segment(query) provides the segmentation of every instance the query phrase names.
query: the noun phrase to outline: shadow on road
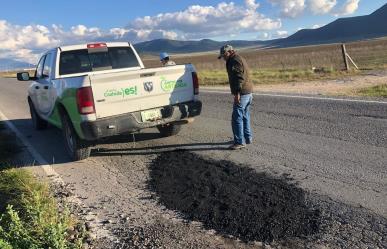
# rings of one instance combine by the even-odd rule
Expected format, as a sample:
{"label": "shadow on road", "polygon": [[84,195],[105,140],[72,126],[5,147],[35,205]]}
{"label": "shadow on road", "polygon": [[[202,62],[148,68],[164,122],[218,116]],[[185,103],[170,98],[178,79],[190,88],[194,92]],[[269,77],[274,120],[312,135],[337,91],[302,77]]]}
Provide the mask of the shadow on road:
{"label": "shadow on road", "polygon": [[[156,146],[141,147],[140,142],[153,141],[163,139],[158,132],[142,132],[144,133],[128,134],[106,138],[100,140],[96,143],[100,145],[117,144],[127,144],[126,148],[115,149],[105,148],[92,149],[91,157],[106,156],[142,155],[147,155],[158,154],[177,149],[187,149],[191,151],[229,150],[228,149],[229,142],[209,143],[201,143],[179,144],[164,145]],[[21,119],[17,120],[11,120],[12,124],[21,132],[34,149],[35,151],[39,153],[48,164],[54,165],[72,162],[66,151],[61,130],[51,126],[44,130],[40,130],[38,131],[33,128],[30,119]],[[32,158],[30,162],[21,163],[25,166],[30,165],[39,166],[40,164]],[[5,123],[0,121],[1,125],[5,127]],[[17,137],[14,135],[13,141]]]}
{"label": "shadow on road", "polygon": [[152,155],[157,154],[174,151],[177,149],[184,149],[188,150],[192,152],[203,151],[218,151],[229,150],[228,147],[230,144],[230,142],[208,143],[198,143],[176,144],[172,144],[156,146],[142,147],[137,147],[135,142],[131,141],[133,147],[125,149],[114,149],[100,148],[92,150],[91,156],[110,156],[133,155]]}
{"label": "shadow on road", "polygon": [[143,142],[151,140],[154,140],[161,139],[160,134],[161,133],[151,132],[143,132],[145,133],[125,134],[106,138],[98,140],[98,144],[107,144],[124,143]]}
{"label": "shadow on road", "polygon": [[[18,130],[24,137],[34,150],[49,164],[53,165],[66,163],[71,162],[70,158],[68,157],[65,149],[61,130],[54,127],[50,126],[46,129],[37,131],[33,127],[30,119],[19,119],[15,120],[10,120],[11,122]],[[20,166],[40,166],[40,163],[35,160],[31,155],[29,159],[23,158],[20,154],[16,154],[12,162],[16,165],[15,161],[18,162],[24,159]],[[26,146],[19,141],[18,146],[23,147]],[[0,121],[5,128],[6,126],[4,121]],[[16,141],[16,135],[14,135],[15,139]],[[13,133],[9,129],[9,132]]]}

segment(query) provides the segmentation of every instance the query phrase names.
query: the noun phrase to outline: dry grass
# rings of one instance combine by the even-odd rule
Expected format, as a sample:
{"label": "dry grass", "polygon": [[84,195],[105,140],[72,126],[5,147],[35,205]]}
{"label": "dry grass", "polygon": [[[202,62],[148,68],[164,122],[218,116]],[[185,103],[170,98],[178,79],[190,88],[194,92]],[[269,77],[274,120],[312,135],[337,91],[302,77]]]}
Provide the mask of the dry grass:
{"label": "dry grass", "polygon": [[[344,76],[361,74],[364,70],[379,69],[387,69],[387,38],[383,39],[349,43],[346,46],[348,52],[357,64],[361,70],[357,71],[343,72],[344,66],[341,49],[341,44],[335,44],[289,48],[259,50],[249,49],[244,49],[239,52],[246,60],[252,72],[252,78],[255,84],[266,84],[328,79],[334,79],[338,77]],[[202,85],[220,85],[227,84],[224,61],[218,60],[216,52],[211,53],[195,53],[183,56],[177,55],[172,57],[178,64],[193,63],[198,70]],[[157,67],[161,65],[157,57],[147,56],[144,60],[145,67]],[[316,68],[318,72],[313,71],[312,68]]]}
{"label": "dry grass", "polygon": [[387,98],[387,84],[383,84],[381,85],[375,86],[361,89],[356,92],[356,95],[358,95],[370,97],[382,97]]}
{"label": "dry grass", "polygon": [[18,72],[10,71],[8,72],[0,72],[0,77],[7,78],[14,78],[16,77],[16,73]]}
{"label": "dry grass", "polygon": [[[19,72],[23,72],[23,70],[18,70],[20,71],[12,71],[4,72],[0,72],[0,77],[7,78],[16,78],[16,74]],[[34,75],[34,71],[32,70],[27,71],[25,72],[29,72],[30,76],[33,76]]]}
{"label": "dry grass", "polygon": [[[349,72],[343,72],[344,66],[341,50],[341,44],[334,44],[288,48],[259,50],[257,49],[241,49],[240,54],[247,60],[252,73],[252,78],[255,84],[268,84],[317,80],[334,79],[339,77],[357,75],[367,70],[378,69],[387,69],[387,38],[381,39],[349,43],[348,42],[347,47],[348,52],[360,68],[360,72],[352,70]],[[192,63],[197,68],[202,85],[222,85],[228,83],[224,62],[217,59],[217,52],[196,53],[172,56],[172,57],[178,64]],[[160,66],[159,57],[150,55],[142,55],[143,62],[147,68]],[[15,77],[15,72],[11,73],[5,74],[0,73],[0,77]],[[312,68],[317,68],[318,72],[312,70]]]}
{"label": "dry grass", "polygon": [[[263,70],[251,70],[251,79],[255,85],[271,84],[275,84],[287,82],[313,81],[318,80],[323,80],[336,79],[340,77],[351,76],[360,74],[360,72],[352,70],[348,72],[344,71],[339,71],[331,69],[327,69],[322,72],[317,73],[312,70],[292,69],[279,70],[274,69],[270,70],[267,69]],[[215,86],[224,85],[228,85],[228,78],[227,74],[225,70],[202,70],[198,73],[201,85]]]}
{"label": "dry grass", "polygon": [[[298,69],[311,69],[312,67],[321,68],[326,68],[336,70],[340,70],[344,69],[344,65],[341,50],[341,44],[331,44],[327,45],[311,46],[289,48],[257,50],[252,49],[248,50],[241,50],[240,54],[246,59],[249,65],[252,70],[273,69],[289,70]],[[383,39],[349,43],[346,46],[348,52],[361,69],[387,68],[387,38]],[[183,57],[177,56],[172,58],[179,64],[190,63],[194,64],[198,70],[224,70],[224,62],[217,59],[217,55],[215,51],[213,54],[209,53],[195,53]],[[160,65],[157,57],[148,56],[144,61],[145,67],[156,67]]]}

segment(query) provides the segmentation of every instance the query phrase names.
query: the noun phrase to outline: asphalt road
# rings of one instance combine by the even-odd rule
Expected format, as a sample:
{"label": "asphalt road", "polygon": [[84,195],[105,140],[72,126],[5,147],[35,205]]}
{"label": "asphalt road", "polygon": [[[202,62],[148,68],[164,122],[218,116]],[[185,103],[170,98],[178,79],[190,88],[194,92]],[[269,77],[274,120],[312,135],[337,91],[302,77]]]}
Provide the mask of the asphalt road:
{"label": "asphalt road", "polygon": [[[121,214],[135,213],[131,224],[144,224],[143,218],[154,221],[154,217],[162,216],[168,220],[173,220],[173,214],[157,203],[146,199],[153,193],[146,188],[149,180],[149,165],[158,155],[177,149],[184,149],[209,159],[236,163],[274,177],[284,177],[289,178],[306,193],[328,201],[324,205],[329,206],[339,205],[338,209],[343,208],[364,214],[360,216],[371,220],[363,227],[369,227],[373,220],[377,220],[382,232],[386,232],[387,204],[387,102],[370,102],[317,98],[312,97],[304,98],[255,94],[252,109],[252,123],[254,134],[254,142],[242,151],[230,151],[226,149],[231,138],[230,118],[233,98],[227,93],[202,91],[203,111],[193,124],[184,127],[179,135],[171,138],[159,138],[155,129],[146,130],[135,136],[135,142],[132,137],[116,138],[105,140],[93,150],[91,159],[78,163],[71,163],[65,154],[60,130],[53,128],[37,132],[32,129],[26,98],[27,83],[16,82],[12,79],[0,79],[0,110],[18,129],[44,158],[60,174],[64,181],[71,184],[74,192],[78,195],[84,197],[84,203],[101,217],[117,217]],[[214,235],[207,234],[201,239],[211,246]],[[192,228],[191,234],[203,233],[202,228]],[[360,238],[354,245],[360,247],[364,241]],[[175,229],[175,224],[168,229]],[[237,247],[234,243],[231,247]]]}

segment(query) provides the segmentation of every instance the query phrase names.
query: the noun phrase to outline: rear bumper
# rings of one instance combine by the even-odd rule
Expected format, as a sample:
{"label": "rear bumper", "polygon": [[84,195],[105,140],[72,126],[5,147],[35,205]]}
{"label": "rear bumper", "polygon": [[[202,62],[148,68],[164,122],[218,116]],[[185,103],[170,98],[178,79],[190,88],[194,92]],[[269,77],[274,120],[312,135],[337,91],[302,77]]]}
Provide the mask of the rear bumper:
{"label": "rear bumper", "polygon": [[90,141],[97,140],[101,138],[113,136],[125,133],[135,132],[139,130],[169,123],[177,122],[200,115],[202,107],[202,103],[199,101],[193,101],[170,106],[166,106],[161,108],[162,119],[152,122],[142,122],[141,117],[141,112],[128,113],[91,122],[81,122],[81,128],[84,139]]}

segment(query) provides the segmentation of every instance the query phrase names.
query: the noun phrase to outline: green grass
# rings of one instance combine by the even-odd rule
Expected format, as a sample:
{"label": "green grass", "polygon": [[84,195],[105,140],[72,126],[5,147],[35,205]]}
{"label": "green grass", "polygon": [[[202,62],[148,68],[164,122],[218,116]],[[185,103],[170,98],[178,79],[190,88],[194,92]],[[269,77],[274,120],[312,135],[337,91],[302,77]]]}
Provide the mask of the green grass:
{"label": "green grass", "polygon": [[[68,210],[60,212],[55,198],[51,196],[48,185],[37,181],[29,171],[21,169],[11,169],[12,161],[20,150],[15,137],[12,133],[5,129],[4,123],[0,122],[0,249],[19,249],[56,248],[60,249],[75,248],[81,248],[85,235],[85,229],[72,218]],[[71,238],[70,231],[75,232]]]}
{"label": "green grass", "polygon": [[[9,169],[0,171],[0,208],[1,212],[0,219],[0,248],[12,248],[16,249],[33,248],[56,248],[60,249],[73,248],[81,248],[85,235],[85,229],[72,219],[68,211],[59,212],[57,203],[51,195],[47,185],[39,182],[33,177],[29,171],[18,169]],[[70,231],[77,231],[74,238],[70,239]]]}
{"label": "green grass", "polygon": [[372,97],[382,97],[387,98],[387,84],[384,84],[380,85],[367,88],[361,89],[357,92],[358,95]]}
{"label": "green grass", "polygon": [[[344,76],[360,74],[360,72],[352,71],[348,72],[338,71],[330,68],[328,69],[321,69],[320,72],[315,72],[311,70],[292,69],[284,70],[267,69],[261,70],[251,70],[251,79],[255,85],[272,84],[292,82],[296,82],[316,80],[329,79],[335,79],[340,76]],[[228,78],[226,70],[204,70],[199,72],[200,84],[205,86],[222,85],[228,85]]]}

